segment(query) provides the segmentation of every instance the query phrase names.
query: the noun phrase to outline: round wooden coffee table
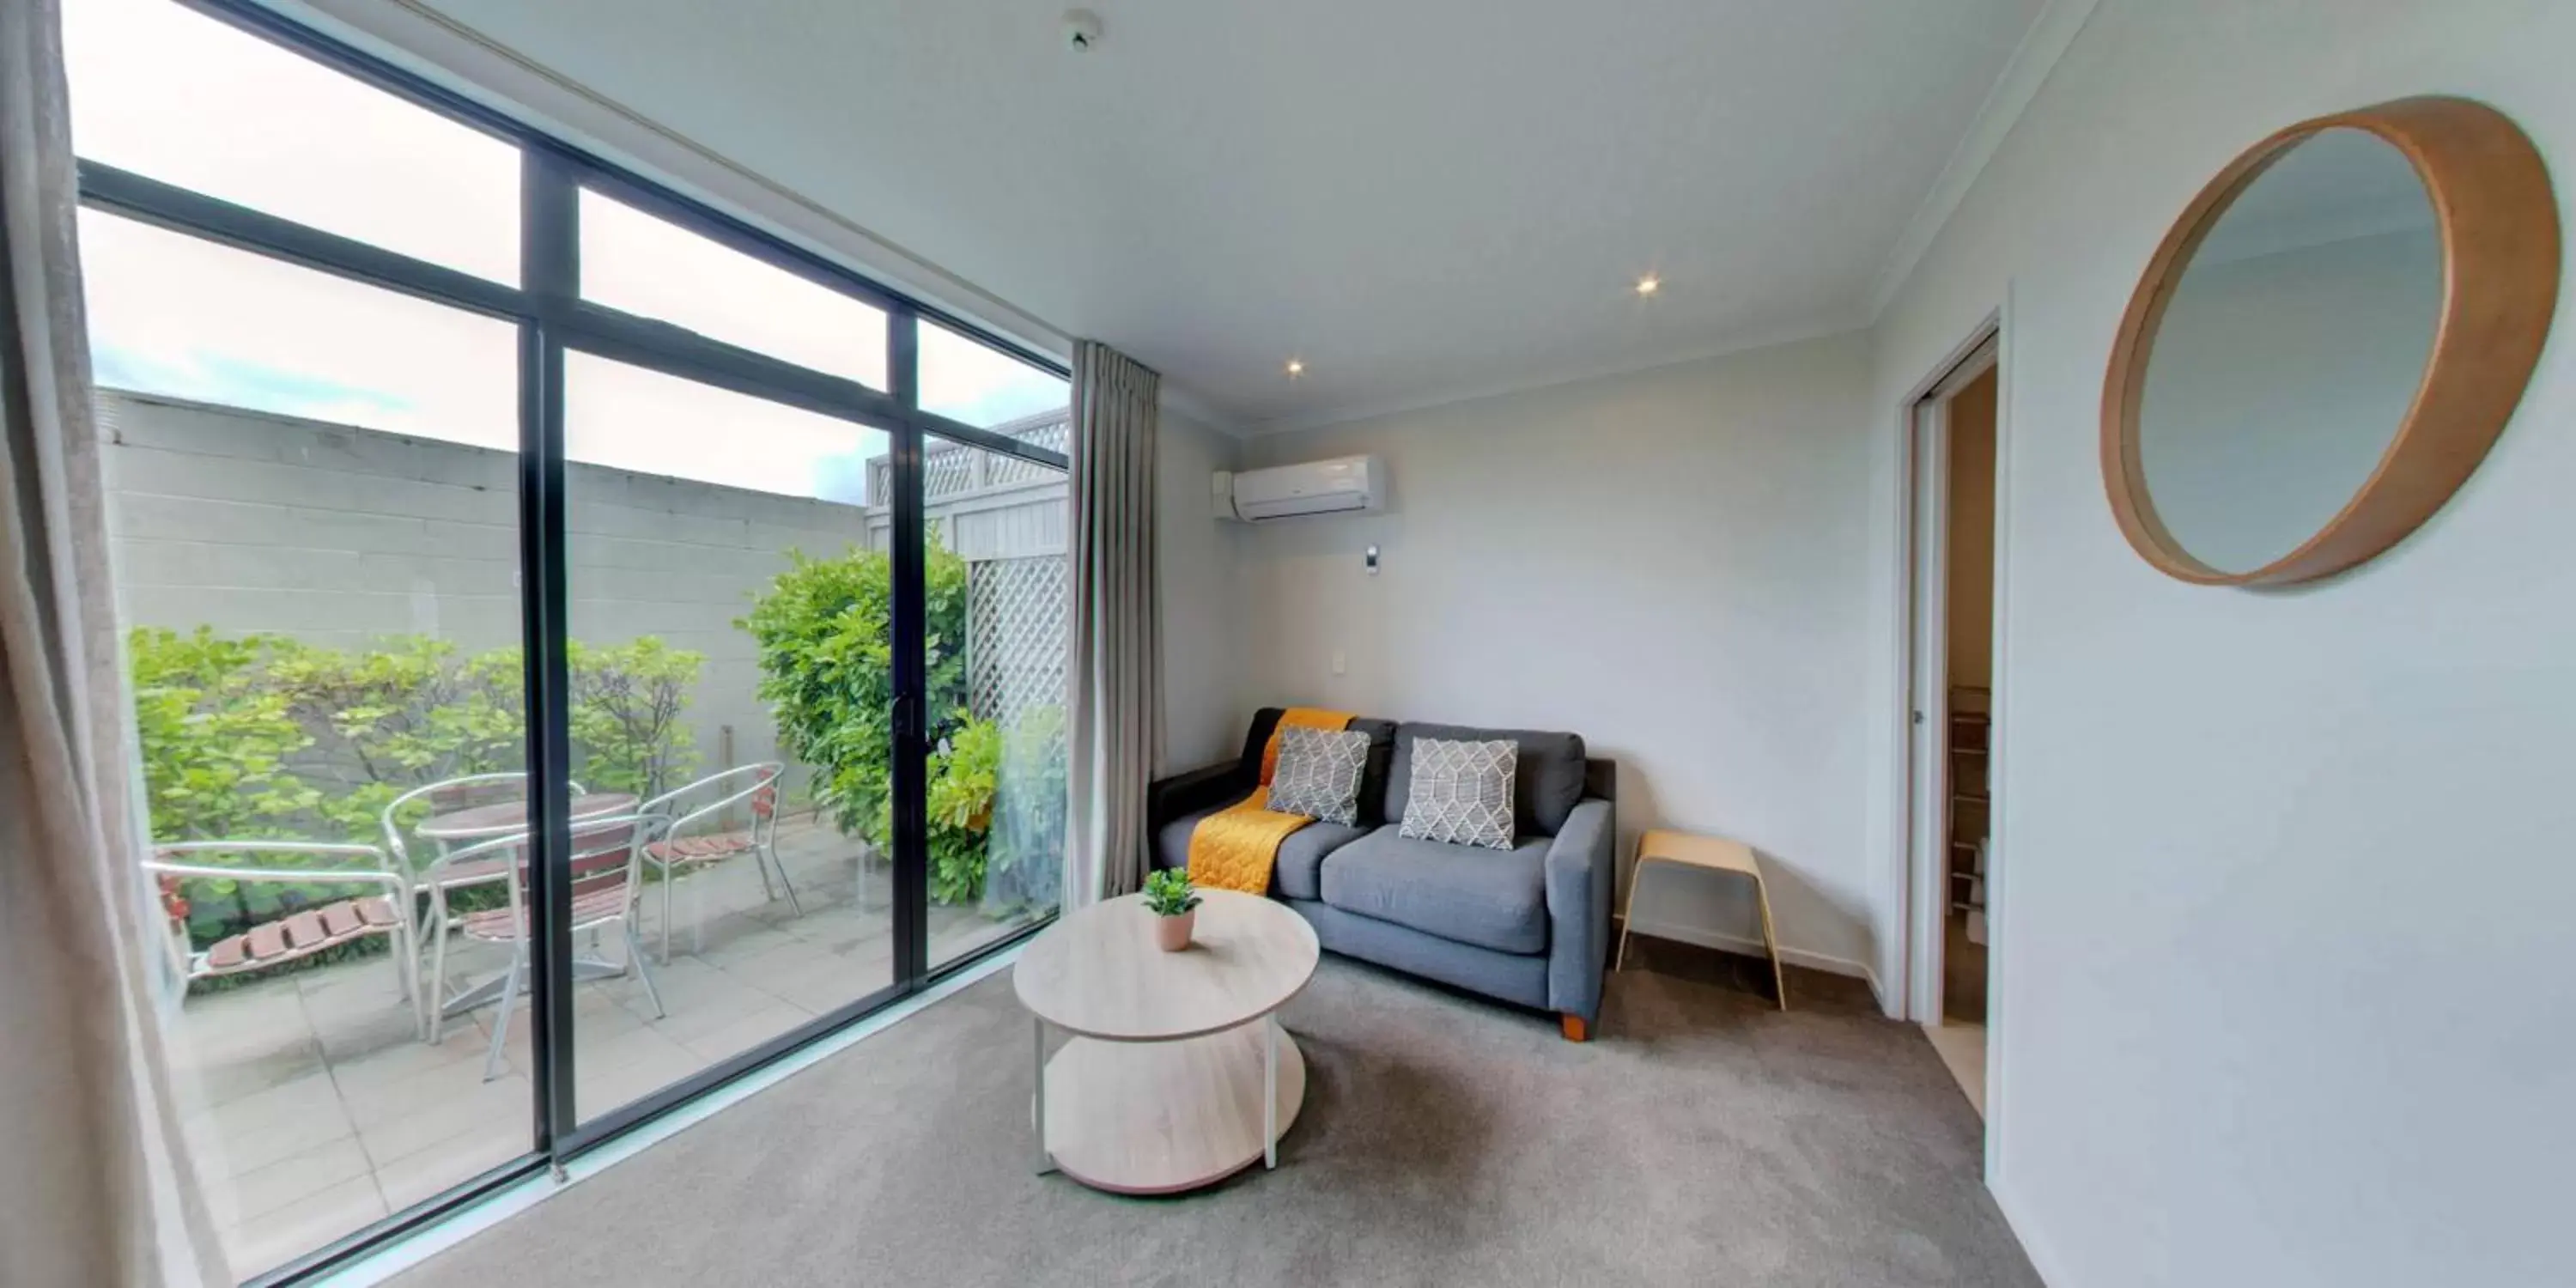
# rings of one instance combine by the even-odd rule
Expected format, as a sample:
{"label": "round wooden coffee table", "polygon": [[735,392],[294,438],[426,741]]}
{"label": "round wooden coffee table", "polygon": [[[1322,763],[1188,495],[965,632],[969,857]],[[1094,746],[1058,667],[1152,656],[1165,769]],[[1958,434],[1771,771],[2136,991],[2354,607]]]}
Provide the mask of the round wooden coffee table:
{"label": "round wooden coffee table", "polygon": [[[1226,891],[1204,891],[1191,948],[1172,954],[1156,948],[1154,917],[1137,894],[1105,901],[1067,916],[1033,940],[1013,970],[1017,995],[1035,1019],[1039,1172],[1055,1170],[1094,1188],[1132,1194],[1167,1194],[1209,1185],[1259,1161],[1276,1167],[1276,1147],[1302,1105],[1306,1077],[1302,1054],[1274,1016],[1312,978],[1320,953],[1315,933],[1301,916],[1266,898]],[[1046,1049],[1049,1024],[1075,1035],[1050,1058]]]}

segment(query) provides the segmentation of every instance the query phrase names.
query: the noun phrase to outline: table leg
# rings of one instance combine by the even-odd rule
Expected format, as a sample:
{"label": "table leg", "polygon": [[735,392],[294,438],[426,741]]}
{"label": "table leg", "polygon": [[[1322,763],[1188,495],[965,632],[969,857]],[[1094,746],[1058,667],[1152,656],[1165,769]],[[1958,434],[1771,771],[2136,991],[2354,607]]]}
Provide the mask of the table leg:
{"label": "table leg", "polygon": [[1263,1109],[1264,1159],[1266,1168],[1275,1169],[1277,1162],[1277,1085],[1279,1024],[1275,1013],[1264,1018],[1264,1076]]}
{"label": "table leg", "polygon": [[1035,1076],[1034,1115],[1038,1161],[1035,1174],[1044,1175],[1056,1170],[1047,1146],[1045,1067],[1047,1062],[1046,1025],[1044,1019],[1033,1016],[1033,1051]]}
{"label": "table leg", "polygon": [[[441,1008],[441,1017],[452,1018],[488,1004],[501,997],[506,987],[506,972],[479,983],[449,999]],[[624,977],[631,970],[627,965],[594,958],[576,958],[574,962],[574,980],[581,982]]]}
{"label": "table leg", "polygon": [[1629,877],[1629,887],[1621,917],[1621,930],[1612,968],[1613,972],[1623,971],[1630,935],[1633,925],[1633,911],[1636,892],[1644,868],[1650,860],[1648,856],[1640,854],[1633,865]]}

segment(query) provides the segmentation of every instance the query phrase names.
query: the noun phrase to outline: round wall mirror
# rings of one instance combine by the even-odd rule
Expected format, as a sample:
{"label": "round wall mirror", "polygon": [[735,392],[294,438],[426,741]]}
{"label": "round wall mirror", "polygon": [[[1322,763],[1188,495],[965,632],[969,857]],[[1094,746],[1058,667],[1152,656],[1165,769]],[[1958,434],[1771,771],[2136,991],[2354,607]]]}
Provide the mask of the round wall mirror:
{"label": "round wall mirror", "polygon": [[2538,356],[2557,294],[2558,212],[2539,155],[2509,119],[2466,99],[2411,99],[2298,124],[2254,146],[2212,180],[2168,233],[2132,298],[2106,380],[2102,454],[2112,507],[2131,543],[2155,566],[2186,581],[2269,586],[2326,576],[2378,555],[2432,515],[2473,470],[2510,416]]}

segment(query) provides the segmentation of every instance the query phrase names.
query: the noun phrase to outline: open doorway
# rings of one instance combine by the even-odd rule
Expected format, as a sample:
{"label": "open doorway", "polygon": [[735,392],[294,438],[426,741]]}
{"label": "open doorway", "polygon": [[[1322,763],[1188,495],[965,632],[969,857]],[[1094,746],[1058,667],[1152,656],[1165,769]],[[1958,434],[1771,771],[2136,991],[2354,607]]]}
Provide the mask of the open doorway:
{"label": "open doorway", "polygon": [[1987,1087],[1988,950],[1993,930],[1988,915],[1996,799],[1993,761],[1999,340],[1991,328],[1925,387],[1910,414],[1913,517],[1909,588],[1912,662],[1909,667],[1911,899],[1908,1008],[1981,1116]]}

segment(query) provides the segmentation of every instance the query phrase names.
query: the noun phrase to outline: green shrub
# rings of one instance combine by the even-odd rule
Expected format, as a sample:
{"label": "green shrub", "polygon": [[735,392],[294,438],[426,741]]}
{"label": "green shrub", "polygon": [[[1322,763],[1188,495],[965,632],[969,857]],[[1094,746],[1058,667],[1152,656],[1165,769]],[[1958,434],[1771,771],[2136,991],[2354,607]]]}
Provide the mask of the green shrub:
{"label": "green shrub", "polygon": [[154,837],[173,840],[245,835],[314,809],[322,794],[286,767],[287,758],[309,747],[313,739],[295,717],[287,697],[268,681],[265,665],[273,652],[293,645],[276,637],[255,635],[228,641],[202,626],[187,635],[165,629],[136,629],[130,642],[132,685]]}
{"label": "green shrub", "polygon": [[275,642],[265,681],[286,697],[293,718],[311,737],[310,751],[296,760],[297,771],[321,791],[315,835],[336,835],[381,844],[381,815],[394,798],[413,788],[453,777],[516,768],[524,759],[523,687],[516,648],[467,657],[450,641],[403,635],[354,652],[282,640]]}
{"label": "green shrub", "polygon": [[[891,836],[890,755],[892,731],[891,565],[887,554],[851,548],[838,557],[819,560],[791,550],[790,564],[736,624],[754,636],[762,675],[759,694],[770,707],[786,751],[815,769],[809,791],[845,834],[863,835],[882,848]],[[1004,738],[991,721],[976,719],[967,707],[968,567],[934,539],[925,552],[927,708],[930,718],[927,802],[932,898],[947,904],[975,903],[985,891],[995,794],[1004,772]]]}
{"label": "green shrub", "polygon": [[682,784],[700,762],[696,748],[679,723],[691,701],[704,656],[694,651],[671,649],[657,637],[645,636],[621,646],[602,647],[568,642],[570,726],[573,744],[583,752],[578,774],[589,789],[628,792],[649,799]]}
{"label": "green shrub", "polygon": [[985,887],[989,836],[1001,770],[1002,735],[993,722],[974,720],[961,710],[955,729],[930,757],[926,814],[932,897],[942,903],[960,904],[978,901]]}
{"label": "green shrub", "polygon": [[[515,769],[525,759],[524,676],[516,647],[468,655],[446,641],[417,636],[389,638],[357,652],[313,645],[266,633],[226,639],[203,625],[189,633],[142,627],[129,635],[129,652],[153,837],[160,841],[297,837],[382,843],[382,811],[405,791],[460,775]],[[682,723],[704,656],[645,637],[612,648],[573,643],[568,659],[576,776],[588,787],[650,795],[664,790],[697,764],[693,741]],[[191,881],[191,938],[201,945],[294,905],[345,897],[345,886],[262,884],[236,889],[231,881]]]}
{"label": "green shrub", "polygon": [[887,799],[892,696],[891,591],[889,563],[883,555],[853,550],[839,559],[816,560],[790,550],[790,564],[735,625],[753,635],[761,674],[757,695],[770,707],[784,752],[813,769],[808,791],[846,835],[874,829]]}
{"label": "green shrub", "polygon": [[984,901],[989,911],[1001,914],[1053,907],[1060,901],[1068,812],[1067,749],[1062,708],[1042,705],[1025,711],[1008,732],[1002,752],[1002,770],[991,826]]}

